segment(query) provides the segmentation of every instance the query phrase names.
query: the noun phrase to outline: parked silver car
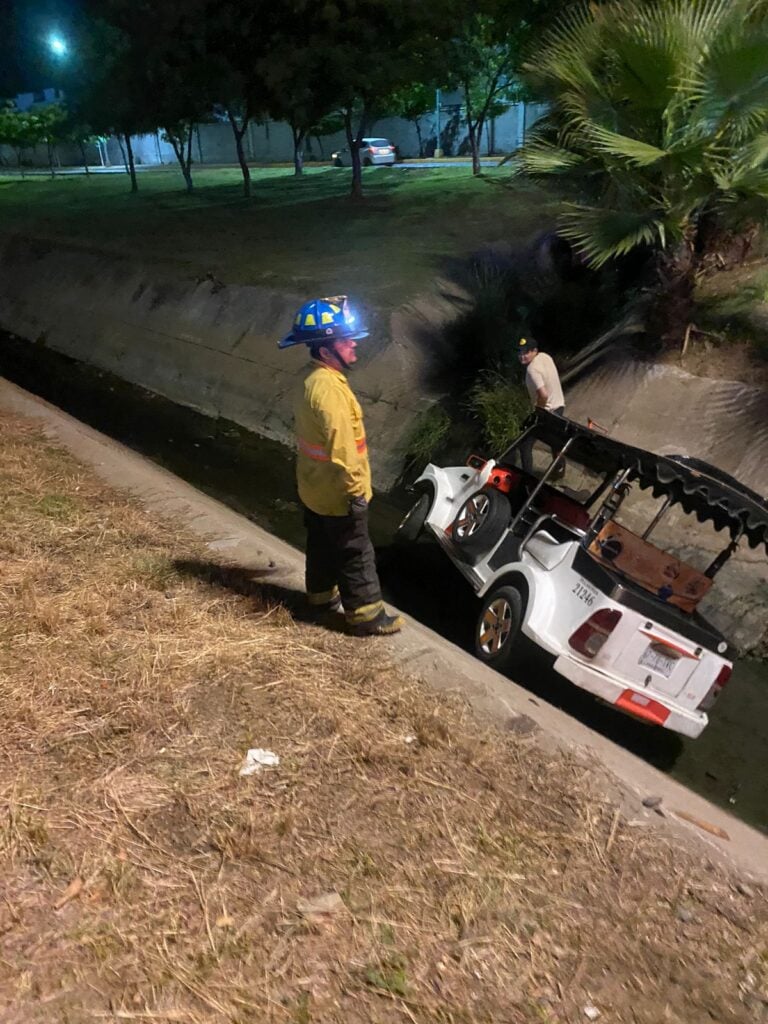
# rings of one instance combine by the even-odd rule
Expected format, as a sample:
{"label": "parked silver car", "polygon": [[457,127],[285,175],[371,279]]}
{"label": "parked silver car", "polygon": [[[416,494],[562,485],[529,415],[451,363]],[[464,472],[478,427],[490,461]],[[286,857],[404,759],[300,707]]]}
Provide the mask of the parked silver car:
{"label": "parked silver car", "polygon": [[[382,165],[391,165],[395,163],[395,146],[386,138],[365,138],[361,140],[360,151],[361,162],[363,166]],[[353,165],[349,147],[345,147],[331,154],[331,158],[334,165],[340,167]]]}

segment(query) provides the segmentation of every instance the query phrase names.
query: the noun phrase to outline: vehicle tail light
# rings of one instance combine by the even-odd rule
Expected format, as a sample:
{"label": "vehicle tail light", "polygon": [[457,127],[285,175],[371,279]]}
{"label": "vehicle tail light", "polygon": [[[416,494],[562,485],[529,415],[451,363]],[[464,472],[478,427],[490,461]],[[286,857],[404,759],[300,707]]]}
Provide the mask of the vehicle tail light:
{"label": "vehicle tail light", "polygon": [[731,664],[726,663],[722,666],[716,679],[703,699],[698,706],[697,710],[704,711],[708,711],[714,704],[722,690],[728,682],[731,676],[733,668]]}
{"label": "vehicle tail light", "polygon": [[581,655],[590,658],[594,658],[602,648],[606,641],[618,624],[622,617],[622,611],[604,608],[597,611],[572,634],[568,641],[570,646]]}

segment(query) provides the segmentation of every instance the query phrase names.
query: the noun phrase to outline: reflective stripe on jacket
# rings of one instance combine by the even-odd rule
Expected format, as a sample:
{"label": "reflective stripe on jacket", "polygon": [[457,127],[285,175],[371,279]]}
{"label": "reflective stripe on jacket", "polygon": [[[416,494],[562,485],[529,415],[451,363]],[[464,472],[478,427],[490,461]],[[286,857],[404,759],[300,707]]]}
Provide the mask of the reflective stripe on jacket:
{"label": "reflective stripe on jacket", "polygon": [[340,516],[348,514],[350,498],[362,495],[368,500],[372,498],[371,479],[366,440],[361,408],[343,373],[319,364],[306,378],[295,408],[295,423],[297,438],[297,478],[299,495],[303,504],[318,515]]}

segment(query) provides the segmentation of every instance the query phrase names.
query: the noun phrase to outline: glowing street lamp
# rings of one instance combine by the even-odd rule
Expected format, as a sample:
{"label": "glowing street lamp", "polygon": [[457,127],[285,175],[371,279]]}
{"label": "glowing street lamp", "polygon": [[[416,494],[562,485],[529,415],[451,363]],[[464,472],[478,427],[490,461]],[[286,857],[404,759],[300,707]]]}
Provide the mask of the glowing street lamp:
{"label": "glowing street lamp", "polygon": [[60,58],[66,55],[68,49],[66,41],[56,34],[49,36],[48,43],[49,48],[54,55],[55,56]]}

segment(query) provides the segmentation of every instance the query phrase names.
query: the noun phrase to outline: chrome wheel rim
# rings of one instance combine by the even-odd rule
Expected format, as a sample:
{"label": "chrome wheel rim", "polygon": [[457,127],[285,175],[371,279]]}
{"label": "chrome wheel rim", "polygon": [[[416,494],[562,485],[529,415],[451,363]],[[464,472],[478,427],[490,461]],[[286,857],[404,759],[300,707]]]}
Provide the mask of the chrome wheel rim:
{"label": "chrome wheel rim", "polygon": [[499,654],[509,639],[512,631],[512,609],[508,601],[503,598],[498,598],[489,604],[483,613],[479,626],[478,646],[483,654],[490,657]]}
{"label": "chrome wheel rim", "polygon": [[454,535],[461,539],[465,539],[474,535],[486,519],[490,505],[488,497],[483,494],[475,496],[467,501],[460,511],[454,529]]}
{"label": "chrome wheel rim", "polygon": [[400,522],[398,527],[398,531],[402,530],[422,506],[423,502],[423,497],[417,500],[414,504],[407,512]]}

